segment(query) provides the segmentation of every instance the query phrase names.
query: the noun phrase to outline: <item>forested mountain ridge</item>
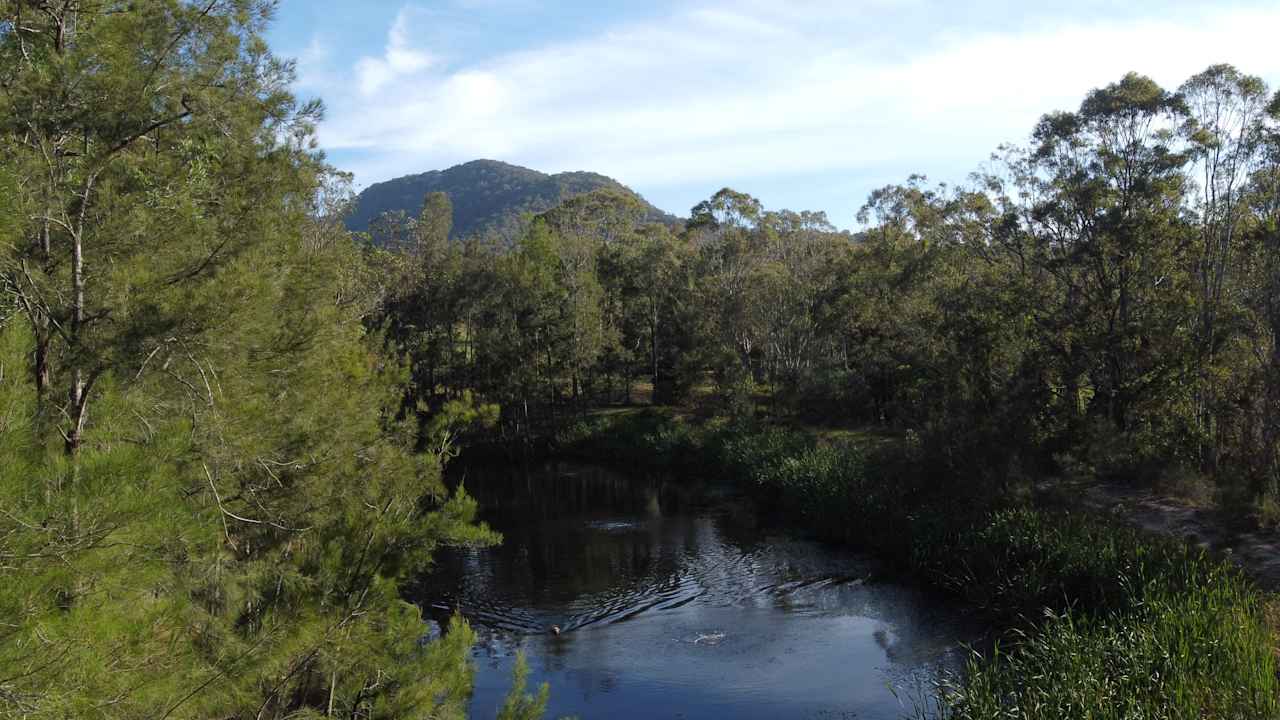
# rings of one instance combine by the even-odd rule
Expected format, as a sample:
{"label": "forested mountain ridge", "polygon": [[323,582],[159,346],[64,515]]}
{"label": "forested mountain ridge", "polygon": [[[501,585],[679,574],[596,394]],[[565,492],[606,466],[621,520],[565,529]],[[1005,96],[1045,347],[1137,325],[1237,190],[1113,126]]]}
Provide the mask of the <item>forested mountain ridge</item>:
{"label": "forested mountain ridge", "polygon": [[568,172],[550,175],[531,169],[493,160],[476,160],[446,169],[405,176],[370,186],[360,193],[347,222],[348,228],[354,231],[367,230],[375,219],[385,213],[403,212],[407,217],[416,217],[422,212],[424,195],[433,192],[442,192],[448,195],[453,207],[452,238],[459,239],[486,233],[494,233],[504,237],[515,237],[522,230],[525,217],[550,210],[565,200],[601,189],[618,190],[640,198],[646,209],[646,220],[670,225],[679,223],[678,219],[646,202],[636,193],[612,178],[592,172]]}

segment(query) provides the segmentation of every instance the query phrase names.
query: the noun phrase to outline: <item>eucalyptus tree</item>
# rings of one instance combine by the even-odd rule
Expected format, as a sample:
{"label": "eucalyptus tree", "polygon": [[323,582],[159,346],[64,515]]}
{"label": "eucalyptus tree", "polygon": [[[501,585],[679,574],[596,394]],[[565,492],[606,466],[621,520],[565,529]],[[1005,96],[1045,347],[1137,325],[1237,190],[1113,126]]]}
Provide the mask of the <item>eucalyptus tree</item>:
{"label": "eucalyptus tree", "polygon": [[453,212],[451,202],[445,193],[433,192],[426,195],[420,215],[412,221],[401,214],[385,213],[372,222],[370,239],[374,245],[388,254],[386,266],[389,282],[378,313],[369,320],[373,327],[385,327],[387,340],[409,365],[412,377],[406,397],[406,410],[423,415],[429,414],[437,400],[453,391],[459,391],[453,376],[460,371],[458,339],[467,289],[460,286],[462,267],[461,249],[449,240]]}
{"label": "eucalyptus tree", "polygon": [[556,238],[543,219],[534,219],[518,238],[512,251],[478,253],[466,275],[465,286],[477,305],[472,310],[472,386],[485,397],[500,404],[507,424],[515,426],[518,436],[529,440],[540,419],[540,409],[554,413],[563,396],[561,381],[568,372],[564,350],[569,342],[563,311],[566,305],[564,288],[559,284],[560,268]]}
{"label": "eucalyptus tree", "polygon": [[914,176],[905,184],[874,190],[858,217],[868,227],[860,234],[851,270],[851,287],[843,303],[848,309],[844,326],[847,361],[859,372],[871,397],[877,419],[907,424],[964,425],[977,416],[974,405],[988,411],[1006,373],[997,371],[997,358],[1007,350],[993,329],[1009,319],[985,298],[999,295],[989,282],[992,274],[982,259],[990,243],[995,210],[985,194],[942,185],[930,186],[923,176]]}
{"label": "eucalyptus tree", "polygon": [[765,213],[761,222],[769,242],[760,274],[762,330],[761,335],[765,365],[771,377],[793,394],[814,371],[824,350],[823,306],[833,302],[840,294],[840,278],[828,271],[840,264],[841,255],[850,249],[848,238],[838,235],[824,213],[798,213],[785,211]]}
{"label": "eucalyptus tree", "polygon": [[756,294],[761,278],[758,272],[764,261],[767,238],[760,225],[763,209],[758,199],[726,187],[693,208],[686,233],[697,252],[695,273],[702,279],[696,290],[705,315],[700,321],[705,327],[700,331],[708,345],[708,362],[714,369],[727,398],[736,406],[744,408],[756,378],[756,368],[753,359],[759,351],[762,308]]}
{"label": "eucalyptus tree", "polygon": [[[675,337],[679,330],[676,324],[678,306],[686,295],[687,284],[682,283],[689,263],[689,247],[662,225],[648,225],[635,237],[633,248],[628,255],[629,267],[623,271],[631,280],[636,302],[630,305],[630,320],[627,324],[635,338],[637,357],[644,355],[646,367],[657,394],[673,380],[678,348]],[[643,340],[647,346],[643,354],[637,346]]]}
{"label": "eucalyptus tree", "polygon": [[573,401],[578,404],[583,393],[583,381],[591,377],[601,361],[612,356],[614,367],[628,363],[621,342],[621,325],[626,314],[623,287],[625,281],[618,273],[621,268],[616,260],[644,219],[645,207],[634,194],[610,190],[599,190],[572,198],[539,216],[555,239],[559,283],[564,290],[561,314],[566,324],[567,348],[566,362]]}
{"label": "eucalyptus tree", "polygon": [[1251,412],[1244,425],[1252,430],[1241,437],[1241,455],[1245,465],[1252,465],[1256,491],[1269,493],[1273,500],[1280,497],[1280,91],[1267,107],[1268,122],[1261,131],[1259,162],[1250,179],[1243,200],[1248,212],[1248,222],[1244,227],[1247,239],[1249,277],[1246,282],[1247,304],[1255,318],[1252,330],[1251,354],[1259,360],[1259,382],[1247,384],[1245,392],[1252,393],[1243,406]]}
{"label": "eucalyptus tree", "polygon": [[1180,100],[1147,78],[1133,74],[1089,94],[1078,111],[1046,115],[1035,129],[1033,150],[1015,161],[1015,181],[1018,195],[1026,199],[1015,228],[1003,234],[1023,270],[1034,275],[1039,286],[1051,290],[1034,310],[1044,341],[1057,348],[1062,379],[1073,398],[1084,388],[1091,388],[1090,412],[1103,408],[1113,427],[1123,433],[1132,427],[1134,406],[1148,400],[1165,402],[1164,409],[1175,413],[1178,380],[1188,372],[1186,320],[1192,311],[1187,274],[1188,228],[1180,214],[1188,187],[1184,169],[1189,158],[1176,147],[1176,132],[1186,111]]}
{"label": "eucalyptus tree", "polygon": [[1184,132],[1191,149],[1193,178],[1198,182],[1192,207],[1199,231],[1195,268],[1198,284],[1199,315],[1197,333],[1201,354],[1197,392],[1197,423],[1205,438],[1203,462],[1212,470],[1216,467],[1220,444],[1217,419],[1223,408],[1217,407],[1227,369],[1217,367],[1220,351],[1231,346],[1243,307],[1239,293],[1242,284],[1236,275],[1242,223],[1246,216],[1244,202],[1249,180],[1262,158],[1264,122],[1269,99],[1266,85],[1259,77],[1246,75],[1229,65],[1214,65],[1185,82],[1179,90],[1188,112]]}

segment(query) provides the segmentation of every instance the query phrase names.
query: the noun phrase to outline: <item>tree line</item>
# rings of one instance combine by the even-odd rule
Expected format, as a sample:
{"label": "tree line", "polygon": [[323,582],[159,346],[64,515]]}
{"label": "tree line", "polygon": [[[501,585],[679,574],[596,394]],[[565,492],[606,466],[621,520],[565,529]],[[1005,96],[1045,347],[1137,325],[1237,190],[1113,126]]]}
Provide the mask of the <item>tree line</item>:
{"label": "tree line", "polygon": [[502,405],[505,430],[516,436],[594,405],[635,401],[649,382],[658,403],[691,402],[736,417],[767,413],[815,421],[869,425],[915,433],[948,472],[976,473],[999,483],[1019,474],[1046,471],[1154,480],[1192,476],[1217,481],[1229,494],[1275,513],[1280,470],[1280,276],[1277,264],[1280,221],[1280,101],[1261,80],[1227,65],[1214,65],[1172,90],[1136,73],[1089,93],[1077,110],[1044,115],[1025,144],[1004,146],[962,186],[932,185],[922,176],[876,190],[860,210],[858,232],[838,232],[823,214],[766,210],[751,196],[726,189],[697,205],[681,231],[646,222],[633,198],[605,190],[578,197],[535,217],[514,246],[482,239],[448,243],[448,197],[433,194],[415,221],[385,217],[370,232],[395,250],[382,257],[396,286],[374,320],[413,368],[413,405],[426,411],[465,388]]}

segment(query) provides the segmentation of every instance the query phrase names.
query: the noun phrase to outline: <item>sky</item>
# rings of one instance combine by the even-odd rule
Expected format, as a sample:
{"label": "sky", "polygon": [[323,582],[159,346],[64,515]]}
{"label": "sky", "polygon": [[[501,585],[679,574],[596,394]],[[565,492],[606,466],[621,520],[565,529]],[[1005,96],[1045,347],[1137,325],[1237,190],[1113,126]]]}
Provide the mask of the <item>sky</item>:
{"label": "sky", "polygon": [[1038,118],[1048,111],[1075,109],[1087,93],[1137,70],[1170,89],[1212,64],[1225,62],[1280,85],[1280,53],[1274,52],[1280,1],[1086,0],[1043,2],[980,0],[554,0],[283,0],[268,39],[278,54],[298,60],[298,94],[323,99],[328,110],[318,137],[332,164],[355,174],[357,187],[481,158],[501,160],[547,172],[587,170],[613,176],[668,212],[680,215],[724,186],[751,193],[769,209],[824,210],[839,227],[855,227],[855,214],[871,191],[919,172],[935,182],[962,183],[1003,143],[1024,143]]}

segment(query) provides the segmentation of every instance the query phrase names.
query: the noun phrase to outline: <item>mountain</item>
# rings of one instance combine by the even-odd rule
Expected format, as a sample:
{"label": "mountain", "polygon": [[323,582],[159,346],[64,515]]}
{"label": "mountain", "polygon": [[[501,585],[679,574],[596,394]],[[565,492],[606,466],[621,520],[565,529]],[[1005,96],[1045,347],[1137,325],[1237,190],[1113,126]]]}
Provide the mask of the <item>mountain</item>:
{"label": "mountain", "polygon": [[[539,213],[550,209],[567,199],[599,189],[613,189],[636,194],[612,178],[589,172],[569,172],[550,175],[526,168],[492,160],[476,160],[444,170],[406,176],[372,185],[359,194],[355,207],[346,224],[353,231],[366,231],[372,221],[385,212],[402,211],[410,217],[416,217],[421,211],[426,193],[439,191],[448,194],[453,206],[453,226],[451,237],[457,239],[491,231],[511,238],[521,227],[525,213]],[[678,219],[645,202],[652,221],[670,224],[680,223]]]}

